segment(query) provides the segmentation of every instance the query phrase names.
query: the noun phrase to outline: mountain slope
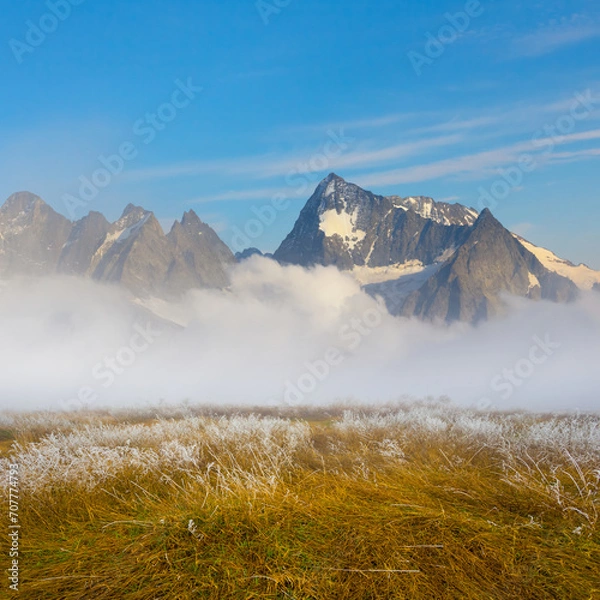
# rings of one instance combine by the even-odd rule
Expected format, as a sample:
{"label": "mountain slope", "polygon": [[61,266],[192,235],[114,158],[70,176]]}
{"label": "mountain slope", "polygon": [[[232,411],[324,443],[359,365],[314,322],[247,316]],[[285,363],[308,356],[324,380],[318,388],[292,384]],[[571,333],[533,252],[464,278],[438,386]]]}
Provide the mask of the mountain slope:
{"label": "mountain slope", "polygon": [[174,255],[174,259],[166,274],[166,284],[170,290],[190,289],[188,287],[225,287],[228,283],[228,269],[237,261],[228,247],[209,226],[202,222],[194,211],[190,210],[184,214],[181,222],[175,222],[167,237]]}
{"label": "mountain slope", "polygon": [[594,270],[583,264],[575,265],[568,260],[562,259],[547,249],[536,246],[519,236],[517,238],[524,247],[537,257],[540,262],[549,270],[565,277],[573,281],[581,290],[589,290],[593,289],[595,285],[600,285],[600,272]]}
{"label": "mountain slope", "polygon": [[463,244],[420,289],[410,294],[401,310],[401,314],[432,320],[477,322],[503,313],[505,309],[503,293],[534,299],[546,299],[558,302],[572,301],[577,295],[577,288],[570,280],[551,272],[508,231],[495,219],[489,209],[484,209]]}
{"label": "mountain slope", "polygon": [[70,221],[57,213],[37,196],[28,192],[21,192],[11,195],[0,209],[0,277],[8,277],[19,275],[41,275],[54,272],[64,245],[69,237],[72,225]]}
{"label": "mountain slope", "polygon": [[92,277],[100,281],[119,282],[137,294],[161,293],[167,271],[173,259],[173,253],[159,223],[151,212],[130,204],[125,209],[120,219],[111,226],[102,244],[93,257],[91,263]]}
{"label": "mountain slope", "polygon": [[103,215],[97,212],[90,212],[87,216],[73,224],[70,235],[62,250],[57,268],[60,273],[72,275],[87,275],[90,271],[93,258],[104,241],[111,227]]}

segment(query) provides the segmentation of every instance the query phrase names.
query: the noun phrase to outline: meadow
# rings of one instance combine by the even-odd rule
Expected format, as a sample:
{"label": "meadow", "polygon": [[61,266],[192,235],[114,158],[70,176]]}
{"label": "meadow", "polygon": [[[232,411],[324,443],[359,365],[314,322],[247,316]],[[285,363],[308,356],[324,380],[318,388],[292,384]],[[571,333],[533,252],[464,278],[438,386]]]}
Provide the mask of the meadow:
{"label": "meadow", "polygon": [[[454,406],[447,402],[425,401],[382,407],[354,407],[266,409],[168,408],[67,413],[0,414],[0,447],[2,467],[2,528],[9,531],[9,472],[17,472],[19,541],[19,591],[12,592],[5,575],[0,596],[35,600],[130,599],[390,599],[600,599],[600,416],[592,414],[485,413]],[[10,539],[3,533],[0,555],[6,570],[10,565]]]}

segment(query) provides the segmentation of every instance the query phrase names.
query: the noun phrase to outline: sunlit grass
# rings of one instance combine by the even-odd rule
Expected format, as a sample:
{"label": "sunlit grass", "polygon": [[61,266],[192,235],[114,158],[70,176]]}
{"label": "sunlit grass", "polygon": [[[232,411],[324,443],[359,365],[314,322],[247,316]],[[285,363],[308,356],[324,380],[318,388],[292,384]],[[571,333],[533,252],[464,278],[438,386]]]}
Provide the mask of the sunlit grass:
{"label": "sunlit grass", "polygon": [[333,410],[255,414],[179,413],[126,413],[6,415],[0,425],[12,445],[3,463],[18,462],[21,476],[21,597],[34,599],[283,598],[307,599],[446,598],[600,598],[600,538],[597,527],[600,498],[600,418],[593,416],[486,415],[436,404],[422,404],[391,409],[345,412]]}

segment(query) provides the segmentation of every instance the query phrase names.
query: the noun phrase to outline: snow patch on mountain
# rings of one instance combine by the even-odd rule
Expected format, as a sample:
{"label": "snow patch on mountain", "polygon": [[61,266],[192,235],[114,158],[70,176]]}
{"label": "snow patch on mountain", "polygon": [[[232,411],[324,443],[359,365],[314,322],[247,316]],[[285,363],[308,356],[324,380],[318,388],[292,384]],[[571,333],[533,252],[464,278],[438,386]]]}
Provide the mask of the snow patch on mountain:
{"label": "snow patch on mountain", "polygon": [[376,267],[356,266],[351,272],[354,278],[362,285],[376,284],[399,279],[401,277],[420,273],[427,268],[421,261],[413,260],[402,264],[380,267]]}
{"label": "snow patch on mountain", "polygon": [[[431,277],[437,273],[442,266],[439,262],[431,265],[424,265],[416,261],[410,261],[402,265],[397,265],[396,268],[397,275],[388,279],[379,281],[367,282],[363,285],[363,289],[370,295],[374,297],[382,297],[390,313],[397,314],[407,297],[413,292],[417,290]],[[392,270],[388,273],[392,276]],[[365,278],[364,273],[361,277]]]}
{"label": "snow patch on mountain", "polygon": [[357,228],[358,208],[351,213],[345,211],[339,212],[335,209],[330,209],[323,212],[320,216],[320,230],[324,233],[326,237],[340,236],[345,242],[349,249],[353,249],[357,243],[363,240],[367,233]]}
{"label": "snow patch on mountain", "polygon": [[570,279],[574,283],[581,289],[587,291],[592,290],[595,284],[600,284],[600,272],[593,270],[584,264],[576,265],[567,260],[561,258],[545,248],[538,247],[517,235],[513,234],[520,242],[524,247],[537,257],[540,262],[549,270]]}
{"label": "snow patch on mountain", "polygon": [[403,211],[411,210],[423,218],[431,220],[446,226],[455,225],[461,225],[472,226],[478,218],[479,213],[471,208],[457,204],[450,204],[442,202],[437,202],[431,198],[427,197],[408,197],[404,198],[397,196],[390,196],[395,208],[405,210]]}
{"label": "snow patch on mountain", "polygon": [[531,291],[536,288],[536,287],[541,288],[541,286],[539,280],[534,274],[530,272],[529,275],[529,290],[527,291]]}
{"label": "snow patch on mountain", "polygon": [[102,257],[114,244],[122,242],[126,240],[139,231],[152,215],[149,211],[138,221],[129,226],[123,226],[126,219],[121,219],[115,223],[116,230],[108,233],[104,241],[98,250],[96,251],[95,256]]}

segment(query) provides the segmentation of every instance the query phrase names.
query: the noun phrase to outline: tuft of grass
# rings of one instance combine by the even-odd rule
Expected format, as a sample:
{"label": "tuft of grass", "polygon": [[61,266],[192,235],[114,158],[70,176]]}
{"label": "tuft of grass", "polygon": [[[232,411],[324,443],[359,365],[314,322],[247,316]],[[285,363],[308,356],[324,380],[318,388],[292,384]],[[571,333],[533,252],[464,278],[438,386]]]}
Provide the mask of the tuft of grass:
{"label": "tuft of grass", "polygon": [[[17,462],[20,471],[21,577],[19,597],[36,600],[237,598],[352,599],[600,599],[600,537],[597,517],[600,500],[600,418],[592,415],[574,417],[519,414],[481,414],[434,403],[357,411],[335,410],[285,413],[195,412],[164,419],[164,415],[13,415],[8,425],[16,438],[2,468]],[[3,537],[2,556],[9,554]]]}

